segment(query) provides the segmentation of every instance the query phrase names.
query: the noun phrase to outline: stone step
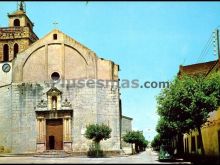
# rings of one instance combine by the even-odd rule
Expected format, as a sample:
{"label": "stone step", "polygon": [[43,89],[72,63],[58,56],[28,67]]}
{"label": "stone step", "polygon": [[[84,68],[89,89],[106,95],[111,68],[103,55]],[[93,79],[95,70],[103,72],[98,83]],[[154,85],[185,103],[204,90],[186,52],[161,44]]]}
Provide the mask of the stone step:
{"label": "stone step", "polygon": [[61,150],[46,150],[46,151],[39,153],[35,154],[34,157],[41,157],[56,158],[60,158],[67,157],[71,156],[71,154],[65,151]]}

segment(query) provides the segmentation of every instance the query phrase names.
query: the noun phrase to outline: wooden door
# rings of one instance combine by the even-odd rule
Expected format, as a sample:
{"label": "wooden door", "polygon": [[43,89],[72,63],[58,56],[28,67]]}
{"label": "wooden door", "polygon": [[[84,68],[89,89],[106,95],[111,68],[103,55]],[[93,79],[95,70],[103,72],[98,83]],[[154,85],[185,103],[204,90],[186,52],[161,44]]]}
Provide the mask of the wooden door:
{"label": "wooden door", "polygon": [[47,120],[46,121],[46,149],[49,150],[63,150],[63,120],[61,119],[49,119]]}

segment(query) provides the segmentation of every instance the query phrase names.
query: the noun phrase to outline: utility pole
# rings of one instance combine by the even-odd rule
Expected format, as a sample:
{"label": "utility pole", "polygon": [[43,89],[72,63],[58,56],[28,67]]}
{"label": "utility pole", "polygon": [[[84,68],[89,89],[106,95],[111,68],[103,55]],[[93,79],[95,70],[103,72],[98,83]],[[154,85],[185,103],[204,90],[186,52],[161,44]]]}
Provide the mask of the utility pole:
{"label": "utility pole", "polygon": [[220,49],[219,40],[219,30],[218,29],[214,29],[216,30],[212,33],[214,33],[214,38],[213,42],[214,46],[214,54],[217,54],[219,60],[220,58],[220,51],[219,47]]}

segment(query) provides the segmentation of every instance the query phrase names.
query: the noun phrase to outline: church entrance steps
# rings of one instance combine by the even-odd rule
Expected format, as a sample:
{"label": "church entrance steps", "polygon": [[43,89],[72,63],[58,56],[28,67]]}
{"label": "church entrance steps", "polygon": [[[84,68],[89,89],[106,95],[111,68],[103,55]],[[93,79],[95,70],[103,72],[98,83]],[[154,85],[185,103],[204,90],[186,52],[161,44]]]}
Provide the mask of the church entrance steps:
{"label": "church entrance steps", "polygon": [[65,151],[61,150],[46,150],[46,151],[39,153],[35,154],[34,157],[38,157],[53,158],[62,158],[71,156],[71,154]]}

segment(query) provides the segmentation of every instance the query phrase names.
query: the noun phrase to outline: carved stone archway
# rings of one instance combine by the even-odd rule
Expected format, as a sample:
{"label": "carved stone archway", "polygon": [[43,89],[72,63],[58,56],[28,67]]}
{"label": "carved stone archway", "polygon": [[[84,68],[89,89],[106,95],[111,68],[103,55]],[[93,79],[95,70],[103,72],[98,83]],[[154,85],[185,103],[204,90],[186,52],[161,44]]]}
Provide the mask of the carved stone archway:
{"label": "carved stone archway", "polygon": [[[73,111],[71,103],[66,98],[65,101],[61,102],[61,96],[62,92],[61,92],[56,88],[51,88],[47,93],[47,95],[48,101],[42,100],[39,102],[35,112],[36,112],[37,133],[37,144],[36,148],[37,152],[42,152],[46,150],[48,145],[47,138],[47,129],[46,131],[47,125],[47,121],[52,120],[62,120],[63,134],[62,133],[63,146],[63,150],[66,151],[72,151],[72,129]],[[51,105],[52,96],[56,96],[57,98],[57,107],[55,108],[54,109]]]}

